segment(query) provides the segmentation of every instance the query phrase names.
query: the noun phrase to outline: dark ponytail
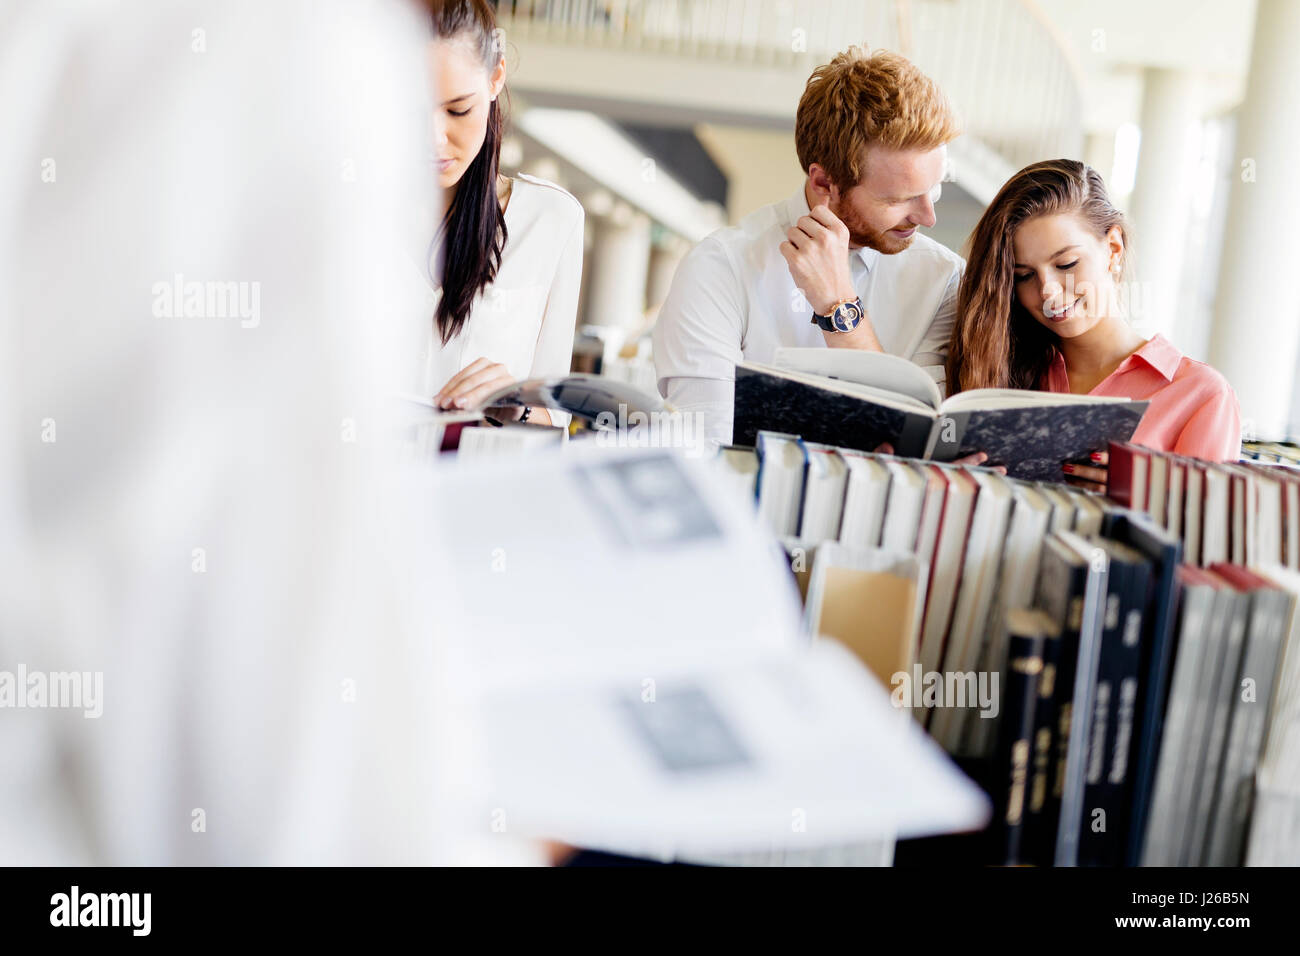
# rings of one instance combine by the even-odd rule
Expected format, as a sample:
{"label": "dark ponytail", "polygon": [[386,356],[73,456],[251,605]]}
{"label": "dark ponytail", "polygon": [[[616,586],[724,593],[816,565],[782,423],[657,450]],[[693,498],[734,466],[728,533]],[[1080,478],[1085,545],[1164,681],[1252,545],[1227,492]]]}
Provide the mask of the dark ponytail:
{"label": "dark ponytail", "polygon": [[[499,99],[490,103],[486,134],[481,149],[463,174],[448,214],[442,246],[442,293],[435,319],[441,340],[444,345],[460,332],[468,318],[475,295],[496,278],[507,236],[506,220],[497,195],[500,150],[503,133],[503,118]],[[494,13],[485,0],[427,0],[434,36],[444,40],[466,40],[477,50],[486,70],[492,70],[501,58]],[[431,261],[430,270],[436,270],[437,264]]]}

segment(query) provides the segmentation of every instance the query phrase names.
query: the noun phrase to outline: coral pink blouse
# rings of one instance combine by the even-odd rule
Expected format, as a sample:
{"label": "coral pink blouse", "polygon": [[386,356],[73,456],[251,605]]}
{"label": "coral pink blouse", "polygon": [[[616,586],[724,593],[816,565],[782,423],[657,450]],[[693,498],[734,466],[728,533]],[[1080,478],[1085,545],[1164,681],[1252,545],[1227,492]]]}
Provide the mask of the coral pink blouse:
{"label": "coral pink blouse", "polygon": [[[1122,361],[1118,368],[1088,393],[1092,395],[1126,397],[1149,400],[1150,405],[1130,441],[1150,448],[1215,461],[1236,461],[1240,455],[1241,425],[1239,402],[1227,380],[1209,365],[1187,358],[1171,343],[1158,333],[1137,351]],[[1055,392],[1070,392],[1065,360],[1058,350],[1044,377],[1042,389]]]}

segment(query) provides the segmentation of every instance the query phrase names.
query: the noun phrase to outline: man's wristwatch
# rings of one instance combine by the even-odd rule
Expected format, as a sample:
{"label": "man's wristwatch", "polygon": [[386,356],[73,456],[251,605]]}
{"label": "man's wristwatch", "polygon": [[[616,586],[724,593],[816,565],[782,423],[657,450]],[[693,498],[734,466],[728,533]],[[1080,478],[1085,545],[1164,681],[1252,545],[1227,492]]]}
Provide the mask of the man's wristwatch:
{"label": "man's wristwatch", "polygon": [[853,331],[860,323],[864,316],[864,311],[860,297],[838,302],[827,315],[812,314],[812,322],[824,331],[843,333]]}

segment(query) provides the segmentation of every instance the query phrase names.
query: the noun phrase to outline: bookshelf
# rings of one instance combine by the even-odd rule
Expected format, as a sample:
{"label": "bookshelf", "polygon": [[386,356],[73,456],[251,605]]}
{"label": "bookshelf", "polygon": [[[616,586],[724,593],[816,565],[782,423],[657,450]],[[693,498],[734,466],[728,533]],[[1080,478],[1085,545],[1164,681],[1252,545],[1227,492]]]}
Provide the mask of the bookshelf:
{"label": "bookshelf", "polygon": [[[983,832],[900,842],[894,851],[844,852],[842,859],[898,865],[1200,866],[1300,862],[1300,837],[1293,824],[1300,801],[1300,662],[1300,470],[1294,445],[1246,445],[1240,462],[1206,462],[1117,442],[1110,447],[1110,483],[1104,496],[1055,482],[1009,478],[989,469],[869,453],[805,440],[797,435],[760,431],[753,446],[724,446],[713,463],[720,485],[754,512],[786,553],[803,602],[809,639],[833,638],[850,648],[995,804],[994,822]],[[501,451],[523,452],[552,442],[509,442]],[[1022,615],[1037,612],[1035,639]]]}
{"label": "bookshelf", "polygon": [[[761,432],[755,446],[720,449],[716,464],[730,490],[751,504],[782,545],[801,584],[809,637],[833,635],[854,650],[885,684],[898,689],[934,675],[931,699],[909,692],[896,697],[988,794],[999,811],[985,832],[904,842],[896,849],[895,865],[1228,865],[1300,862],[1293,821],[1300,801],[1300,623],[1300,470],[1249,446],[1239,463],[1205,462],[1120,443],[1111,446],[1111,483],[1105,496],[1054,483],[1013,480],[992,471],[868,453],[804,441],[797,435]],[[910,580],[920,594],[919,622],[900,612],[869,621],[860,596],[880,587],[871,574]],[[858,592],[809,584],[849,570],[862,576]],[[914,646],[913,674],[880,669],[900,647]],[[998,685],[996,706],[972,675]],[[849,614],[833,605],[857,599]]]}

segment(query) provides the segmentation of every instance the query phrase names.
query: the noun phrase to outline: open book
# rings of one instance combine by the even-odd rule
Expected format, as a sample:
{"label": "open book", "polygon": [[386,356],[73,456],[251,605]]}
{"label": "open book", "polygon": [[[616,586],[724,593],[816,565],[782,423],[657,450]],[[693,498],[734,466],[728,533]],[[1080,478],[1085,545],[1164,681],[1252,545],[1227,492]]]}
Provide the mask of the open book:
{"label": "open book", "polygon": [[[427,539],[436,543],[439,622],[449,646],[447,682],[475,722],[475,831],[490,840],[493,821],[507,812],[509,832],[598,850],[664,859],[709,860],[726,853],[836,850],[882,840],[978,829],[988,821],[989,802],[911,718],[890,703],[889,692],[848,649],[830,638],[809,643],[801,637],[798,592],[750,500],[739,500],[710,463],[662,448],[606,449],[580,445],[561,455],[479,462],[415,477],[428,492]],[[909,647],[918,619],[912,583],[900,581],[909,619],[858,632],[887,669]],[[672,600],[627,601],[626,581]],[[916,559],[903,555],[870,569],[919,571]],[[461,558],[496,547],[507,564]],[[464,505],[476,496],[495,504],[481,513]],[[500,597],[507,576],[511,600]]]}
{"label": "open book", "polygon": [[947,461],[981,450],[989,455],[989,465],[1006,465],[1009,476],[1030,480],[1061,480],[1061,465],[1107,447],[1107,442],[1130,438],[1149,403],[1130,399],[1004,389],[975,389],[944,399],[937,384],[918,366],[897,356],[858,350],[819,348],[777,349],[772,365],[744,362],[736,365],[733,444],[753,445],[759,429],[797,434],[806,440],[871,451],[887,441],[899,456]]}
{"label": "open book", "polygon": [[479,407],[532,405],[559,410],[602,427],[611,427],[620,422],[626,427],[630,416],[639,413],[643,416],[671,412],[672,408],[658,395],[617,379],[585,373],[572,373],[563,376],[530,379],[512,383],[497,390],[483,400]]}

